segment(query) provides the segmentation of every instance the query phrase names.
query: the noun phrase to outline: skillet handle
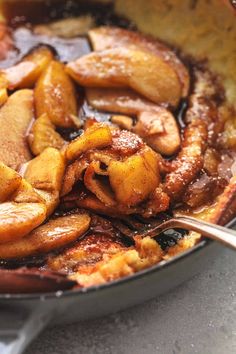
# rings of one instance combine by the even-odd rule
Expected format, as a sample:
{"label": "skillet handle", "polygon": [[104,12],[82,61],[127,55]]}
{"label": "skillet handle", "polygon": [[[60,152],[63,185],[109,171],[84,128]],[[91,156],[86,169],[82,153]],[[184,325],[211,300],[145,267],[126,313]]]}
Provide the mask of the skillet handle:
{"label": "skillet handle", "polygon": [[30,307],[32,308],[16,305],[10,305],[0,304],[0,354],[22,354],[25,349],[31,342],[43,329],[47,325],[51,318],[53,314],[53,308],[51,307],[49,308],[44,302],[36,307]]}

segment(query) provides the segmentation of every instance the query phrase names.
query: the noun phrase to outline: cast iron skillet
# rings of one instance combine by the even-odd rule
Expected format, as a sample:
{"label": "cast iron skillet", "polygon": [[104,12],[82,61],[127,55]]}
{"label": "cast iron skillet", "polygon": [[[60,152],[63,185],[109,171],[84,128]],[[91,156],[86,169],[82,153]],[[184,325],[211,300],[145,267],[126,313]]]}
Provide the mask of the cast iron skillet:
{"label": "cast iron skillet", "polygon": [[87,289],[71,290],[53,293],[0,295],[0,354],[20,354],[38,333],[50,322],[57,324],[71,323],[77,321],[106,315],[110,313],[115,312],[143,302],[155,297],[167,291],[193,276],[198,272],[204,269],[208,262],[215,257],[222,246],[218,246],[215,242],[208,240],[203,240],[193,248],[175,257],[169,261],[165,261],[145,270],[128,277],[106,284],[92,287]]}
{"label": "cast iron skillet", "polygon": [[[128,277],[102,285],[93,287],[86,289],[70,290],[62,292],[38,294],[26,294],[0,295],[0,354],[20,354],[38,333],[49,323],[58,324],[71,323],[80,320],[101,316],[124,309],[148,300],[167,291],[188,279],[198,272],[204,269],[207,264],[217,255],[222,246],[218,246],[215,242],[208,240],[203,240],[194,247],[168,261],[164,261],[152,267]],[[234,222],[231,222],[228,226],[233,228]]]}
{"label": "cast iron skillet", "polygon": [[[0,354],[21,354],[27,346],[40,332],[44,328],[50,323],[52,325],[59,325],[104,316],[147,301],[166,292],[189,279],[199,272],[204,270],[207,265],[221,252],[222,246],[211,240],[204,239],[194,247],[178,255],[167,261],[163,261],[154,266],[129,276],[106,284],[83,289],[34,294],[0,294]],[[234,220],[226,226],[236,229],[236,222]]]}

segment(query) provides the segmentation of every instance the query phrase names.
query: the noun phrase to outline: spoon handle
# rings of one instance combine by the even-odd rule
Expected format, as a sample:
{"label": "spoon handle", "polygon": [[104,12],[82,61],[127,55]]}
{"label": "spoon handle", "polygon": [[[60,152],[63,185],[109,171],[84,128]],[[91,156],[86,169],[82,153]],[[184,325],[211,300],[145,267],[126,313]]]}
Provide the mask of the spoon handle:
{"label": "spoon handle", "polygon": [[177,217],[170,220],[172,225],[172,227],[180,227],[188,230],[195,231],[200,233],[204,236],[219,242],[225,245],[226,246],[236,250],[236,231],[229,229],[228,228],[207,222],[190,217],[180,216],[182,217]]}

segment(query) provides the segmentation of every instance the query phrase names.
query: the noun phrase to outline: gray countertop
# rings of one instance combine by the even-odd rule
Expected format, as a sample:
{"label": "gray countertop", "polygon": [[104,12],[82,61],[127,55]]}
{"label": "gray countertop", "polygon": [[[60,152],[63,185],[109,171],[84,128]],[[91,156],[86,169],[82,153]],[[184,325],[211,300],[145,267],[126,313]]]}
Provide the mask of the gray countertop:
{"label": "gray countertop", "polygon": [[46,329],[31,345],[25,354],[139,354],[150,354],[154,353],[167,354],[189,354],[193,353],[208,354],[236,354],[236,258],[233,252],[222,248],[222,253],[208,267],[205,271],[172,291],[156,299],[123,312],[103,318],[65,326]]}

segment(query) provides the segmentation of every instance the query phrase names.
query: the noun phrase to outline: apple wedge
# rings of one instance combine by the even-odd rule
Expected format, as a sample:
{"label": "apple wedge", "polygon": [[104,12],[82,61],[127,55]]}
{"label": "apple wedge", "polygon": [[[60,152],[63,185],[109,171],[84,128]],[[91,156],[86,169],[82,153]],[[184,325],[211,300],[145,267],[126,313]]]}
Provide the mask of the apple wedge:
{"label": "apple wedge", "polygon": [[64,70],[64,65],[61,63],[53,60],[43,72],[38,81],[35,90],[35,104],[37,117],[39,117],[43,114],[47,114],[52,123],[56,126],[67,128],[74,127],[80,127],[82,122],[76,117],[77,113],[77,108],[76,93],[74,85],[71,79]]}
{"label": "apple wedge", "polygon": [[169,105],[173,107],[177,106],[180,100],[182,93],[181,84],[177,75],[173,68],[162,59],[155,55],[141,50],[136,50],[128,48],[116,48],[92,53],[91,53],[80,58],[74,62],[67,64],[66,70],[76,82],[85,87],[99,87],[108,88],[117,87],[130,88],[152,101],[159,104]]}
{"label": "apple wedge", "polygon": [[30,233],[24,239],[13,242],[9,242],[6,244],[0,244],[0,259],[14,259],[41,254],[63,247],[70,243],[75,241],[87,231],[89,227],[90,223],[90,218],[88,214],[78,214],[80,213],[66,216],[51,220],[47,223],[39,227]]}
{"label": "apple wedge", "polygon": [[32,52],[23,58],[21,62],[9,68],[0,70],[0,77],[4,78],[7,82],[8,89],[12,90],[22,88],[32,88],[43,71],[47,66],[54,56],[52,52],[49,48],[45,46],[41,46],[32,51]]}
{"label": "apple wedge", "polygon": [[30,131],[28,137],[27,135],[29,145],[31,150],[34,155],[38,155],[43,152],[46,148],[51,147],[59,149],[61,149],[66,143],[59,133],[56,132],[56,128],[55,127],[48,117],[47,114],[44,114],[38,118],[33,124]]}
{"label": "apple wedge", "polygon": [[120,47],[127,47],[135,49],[139,49],[147,51],[161,58],[173,68],[178,76],[180,81],[182,85],[182,93],[183,97],[186,97],[189,91],[190,82],[190,78],[188,70],[178,57],[173,51],[161,42],[156,39],[152,37],[128,30],[123,29],[116,27],[102,26],[100,27],[94,28],[89,31],[88,35],[93,48],[96,51]]}
{"label": "apple wedge", "polygon": [[29,90],[19,90],[11,95],[7,101],[4,105],[0,110],[0,160],[8,166],[16,170],[22,164],[30,160],[32,156],[29,149],[26,139],[26,133],[34,115],[33,112],[33,91]]}
{"label": "apple wedge", "polygon": [[61,152],[56,149],[52,148],[47,148],[39,155],[29,162],[27,166],[24,174],[24,178],[34,187],[37,192],[43,199],[46,204],[47,210],[47,216],[51,214],[55,209],[59,203],[59,196],[61,189],[64,175],[65,171],[65,163],[64,158]]}

